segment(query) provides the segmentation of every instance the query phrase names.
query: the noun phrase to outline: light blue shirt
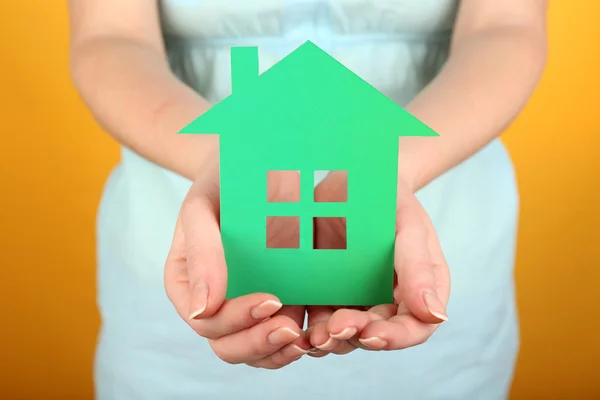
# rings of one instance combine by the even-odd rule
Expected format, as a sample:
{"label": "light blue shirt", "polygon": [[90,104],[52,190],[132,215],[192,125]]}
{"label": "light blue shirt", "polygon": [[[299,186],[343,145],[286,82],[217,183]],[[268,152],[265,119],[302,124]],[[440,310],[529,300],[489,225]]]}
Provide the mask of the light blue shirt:
{"label": "light blue shirt", "polygon": [[[357,352],[344,356],[329,356],[323,359],[305,358],[279,371],[267,371],[226,364],[216,358],[204,339],[197,336],[177,315],[165,295],[162,282],[163,269],[180,206],[191,182],[146,160],[123,147],[121,161],[108,179],[98,216],[98,298],[103,324],[96,361],[95,375],[98,399],[321,399],[461,399],[504,399],[511,381],[518,343],[518,336],[512,280],[518,208],[518,197],[511,162],[502,144],[496,140],[468,160],[444,174],[417,194],[433,221],[452,273],[452,292],[448,311],[450,322],[442,326],[425,345],[397,352]],[[231,89],[229,58],[229,46],[249,44],[260,46],[260,69],[264,71],[308,38],[400,105],[406,105],[438,72],[448,56],[449,41],[456,12],[455,0],[254,0],[162,0],[161,5],[162,22],[171,68],[180,78],[214,104],[228,95]]]}

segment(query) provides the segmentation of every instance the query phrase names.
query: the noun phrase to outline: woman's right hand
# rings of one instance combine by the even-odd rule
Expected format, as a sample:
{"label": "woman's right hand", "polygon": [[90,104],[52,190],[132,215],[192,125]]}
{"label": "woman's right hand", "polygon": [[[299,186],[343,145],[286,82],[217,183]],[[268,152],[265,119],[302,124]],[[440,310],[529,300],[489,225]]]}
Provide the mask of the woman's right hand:
{"label": "woman's right hand", "polygon": [[[164,282],[167,295],[179,314],[199,335],[208,339],[211,347],[218,357],[228,363],[237,364],[243,363],[257,367],[276,369],[295,361],[308,352],[311,344],[302,329],[305,311],[304,307],[284,307],[276,297],[270,294],[256,293],[225,301],[227,282],[227,270],[219,225],[219,184],[218,161],[207,164],[197,176],[184,200],[176,225],[173,241],[165,266]],[[295,195],[292,191],[300,185],[275,175],[270,177],[269,187],[278,192],[269,195],[283,196]],[[287,234],[286,230],[293,231],[293,227],[281,226],[272,229],[280,234],[268,240],[294,240],[293,235]]]}

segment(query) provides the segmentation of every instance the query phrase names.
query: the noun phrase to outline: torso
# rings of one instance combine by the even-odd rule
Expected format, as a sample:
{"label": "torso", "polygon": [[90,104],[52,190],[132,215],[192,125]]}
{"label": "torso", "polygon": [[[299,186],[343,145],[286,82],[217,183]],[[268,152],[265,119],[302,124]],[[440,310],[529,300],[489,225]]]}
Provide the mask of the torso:
{"label": "torso", "polygon": [[[121,162],[107,183],[98,218],[99,285],[98,292],[103,321],[103,331],[97,358],[96,379],[99,399],[272,399],[338,399],[481,399],[502,398],[509,385],[517,346],[512,277],[518,200],[512,165],[501,143],[497,140],[460,165],[444,174],[417,194],[434,223],[452,273],[452,293],[448,312],[452,323],[444,324],[426,345],[398,352],[356,352],[347,356],[303,360],[275,373],[224,364],[213,355],[210,347],[179,318],[163,292],[162,273],[179,208],[191,182],[144,159],[123,147]],[[162,22],[172,71],[211,102],[217,102],[231,93],[229,48],[237,44],[259,45],[261,70],[270,67],[308,38],[402,106],[408,102],[435,76],[446,59],[457,6],[452,0],[161,0]]]}
{"label": "torso", "polygon": [[219,101],[230,93],[228,54],[230,45],[259,45],[261,52],[261,70],[268,68],[309,38],[385,94],[404,104],[435,76],[447,56],[449,41],[456,12],[456,0],[421,0],[416,8],[412,1],[306,0],[217,1],[213,0],[196,1],[162,0],[163,29],[172,66],[179,76],[211,101]]}

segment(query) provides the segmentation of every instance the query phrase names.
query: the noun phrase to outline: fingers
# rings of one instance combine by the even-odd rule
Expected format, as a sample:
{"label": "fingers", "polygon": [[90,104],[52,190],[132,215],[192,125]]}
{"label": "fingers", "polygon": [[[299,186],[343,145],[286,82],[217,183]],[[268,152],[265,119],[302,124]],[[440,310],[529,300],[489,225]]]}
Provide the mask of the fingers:
{"label": "fingers", "polygon": [[224,301],[219,311],[210,317],[199,319],[188,319],[188,315],[190,295],[190,287],[187,275],[187,264],[185,260],[178,259],[173,256],[167,260],[165,271],[165,286],[168,296],[178,313],[199,335],[209,339],[215,339],[253,326],[281,310],[282,305],[276,297],[270,294],[256,293],[229,300]]}
{"label": "fingers", "polygon": [[429,246],[431,241],[425,221],[426,215],[418,201],[411,192],[410,196],[404,196],[405,201],[398,206],[397,219],[397,233],[395,247],[395,265],[398,281],[396,293],[400,295],[400,299],[413,314],[423,322],[435,324],[448,320],[445,309],[445,305],[439,297],[435,268],[440,267],[434,265]]}
{"label": "fingers", "polygon": [[375,321],[367,325],[362,332],[360,342],[369,349],[378,350],[396,350],[403,349],[422,344],[431,336],[437,327],[437,325],[423,323],[410,314],[394,316],[386,320],[384,319]]}
{"label": "fingers", "polygon": [[271,369],[278,369],[290,364],[291,363],[300,359],[300,358],[308,353],[310,347],[310,343],[306,335],[301,335],[301,337],[294,342],[285,346],[281,349],[273,354],[255,362],[249,364],[249,365],[260,368]]}
{"label": "fingers", "polygon": [[189,322],[192,327],[199,335],[209,339],[215,339],[241,331],[252,327],[277,313],[283,306],[276,297],[269,294],[256,293],[225,301],[219,311],[210,317],[192,320]]}
{"label": "fingers", "polygon": [[[320,358],[330,353],[341,355],[356,350],[356,346],[352,345],[348,340],[332,337],[327,329],[327,324],[329,319],[336,310],[332,307],[328,307],[316,306],[314,307],[308,307],[309,325],[307,332],[313,350],[308,354],[312,357]],[[348,335],[348,339],[357,332],[355,331]]]}
{"label": "fingers", "polygon": [[197,179],[183,204],[180,218],[182,231],[185,238],[185,247],[190,290],[189,319],[211,317],[220,307],[225,297],[227,282],[227,271],[218,220],[219,205],[218,200],[218,181],[214,181],[214,177],[210,175],[205,178]]}
{"label": "fingers", "polygon": [[330,352],[330,353],[338,355],[342,355],[347,354],[357,349],[355,342],[356,342],[356,338],[357,332],[354,332],[353,328],[349,328],[351,329],[345,331],[344,334],[333,338],[338,341],[338,345],[334,347]]}
{"label": "fingers", "polygon": [[166,260],[164,274],[164,285],[167,296],[182,319],[189,321],[190,297],[190,289],[184,237],[180,216],[176,223],[172,245]]}
{"label": "fingers", "polygon": [[[344,309],[335,310],[333,307],[309,307],[309,324],[310,328],[307,332],[310,336],[310,341],[314,348],[321,350],[310,354],[312,357],[321,357],[329,353],[341,355],[354,351],[357,347],[349,341],[358,333],[358,329],[353,326],[344,327],[339,333],[332,335],[328,328],[330,319],[334,315],[341,312],[343,319]],[[358,310],[346,310],[359,312]]]}
{"label": "fingers", "polygon": [[306,311],[304,306],[285,306],[279,310],[275,315],[284,315],[292,319],[299,327],[303,327],[304,323],[305,315]]}
{"label": "fingers", "polygon": [[[265,357],[255,362],[249,363],[249,365],[260,368],[273,369],[279,369],[299,359],[304,355],[308,353],[311,347],[308,337],[304,332],[298,339],[282,348],[274,353]],[[285,306],[275,315],[283,315],[288,317],[291,319],[300,327],[304,326],[305,308],[302,306]]]}
{"label": "fingers", "polygon": [[308,328],[307,332],[309,335],[311,344],[314,348],[322,351],[313,351],[310,355],[314,357],[324,357],[329,351],[334,349],[339,344],[338,340],[331,338],[326,328],[327,321],[333,313],[333,309],[331,307],[319,306],[312,306],[307,307],[308,315]]}
{"label": "fingers", "polygon": [[286,316],[278,315],[252,327],[220,338],[209,342],[213,350],[218,357],[224,361],[232,364],[245,363],[253,363],[271,355],[285,346],[300,339],[299,343],[301,344],[302,331],[292,319]]}
{"label": "fingers", "polygon": [[[398,350],[424,343],[436,329],[437,325],[425,323],[414,317],[403,305],[399,306],[389,304],[376,306],[367,311],[343,309],[335,312],[329,320],[327,327],[331,335],[339,339],[348,339],[355,328],[359,334],[350,340],[355,346],[369,350]],[[399,315],[400,311],[404,313]]]}
{"label": "fingers", "polygon": [[327,330],[334,338],[345,339],[352,337],[351,333],[356,330],[354,333],[362,331],[366,325],[374,321],[391,317],[396,314],[397,307],[393,305],[382,305],[371,308],[369,311],[363,311],[356,309],[340,309],[334,312],[329,319],[327,325]]}
{"label": "fingers", "polygon": [[334,312],[327,324],[327,330],[330,336],[339,340],[347,340],[355,347],[362,347],[359,339],[362,335],[363,329],[373,322],[378,320],[390,318],[395,314],[397,307],[393,305],[382,305],[371,308],[368,312],[356,309],[341,309]]}

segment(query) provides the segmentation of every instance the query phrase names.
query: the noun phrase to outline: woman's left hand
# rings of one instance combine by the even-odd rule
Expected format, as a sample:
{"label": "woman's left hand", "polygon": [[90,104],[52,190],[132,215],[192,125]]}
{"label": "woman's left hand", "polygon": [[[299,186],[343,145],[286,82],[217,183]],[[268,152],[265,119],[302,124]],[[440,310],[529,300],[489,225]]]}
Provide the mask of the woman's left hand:
{"label": "woman's left hand", "polygon": [[[369,350],[395,350],[411,347],[426,342],[441,323],[448,320],[446,309],[450,292],[450,279],[449,270],[432,224],[427,214],[409,186],[402,180],[398,181],[397,223],[395,249],[395,265],[396,279],[394,293],[394,304],[385,304],[365,309],[321,307],[312,311],[316,323],[309,324],[311,345],[324,350],[313,355],[323,355],[329,352],[344,354],[358,348]],[[318,244],[332,249],[338,244],[345,243],[345,230],[341,224],[344,220],[322,219],[315,228]],[[346,177],[332,173],[316,188],[316,196],[323,195],[330,197],[339,191],[344,193],[347,186]]]}

